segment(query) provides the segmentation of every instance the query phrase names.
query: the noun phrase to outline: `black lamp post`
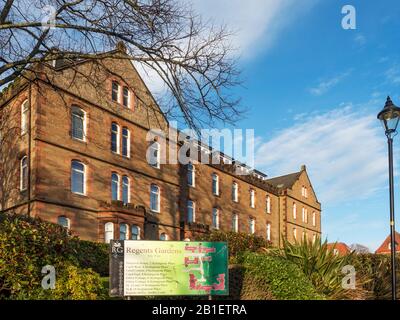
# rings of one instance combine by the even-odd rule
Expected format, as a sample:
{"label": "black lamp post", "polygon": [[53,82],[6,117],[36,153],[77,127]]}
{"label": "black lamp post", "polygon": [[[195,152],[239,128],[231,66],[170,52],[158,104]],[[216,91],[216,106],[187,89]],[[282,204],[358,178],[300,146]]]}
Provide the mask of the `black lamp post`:
{"label": "black lamp post", "polygon": [[397,127],[399,122],[400,116],[400,108],[394,105],[389,96],[382,111],[378,114],[378,118],[381,122],[383,124],[388,141],[389,172],[389,180],[390,202],[390,221],[391,243],[391,261],[392,283],[392,300],[396,300],[396,256],[395,233],[394,201],[394,189],[393,166],[393,138],[397,133]]}

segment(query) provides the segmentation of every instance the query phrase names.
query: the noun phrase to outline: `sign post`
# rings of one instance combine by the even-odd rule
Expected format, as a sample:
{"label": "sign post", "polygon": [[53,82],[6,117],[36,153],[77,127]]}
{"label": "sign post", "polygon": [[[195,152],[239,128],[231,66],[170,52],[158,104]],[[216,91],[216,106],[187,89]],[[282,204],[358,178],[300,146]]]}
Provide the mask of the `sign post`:
{"label": "sign post", "polygon": [[228,295],[228,249],[226,242],[195,242],[173,241],[148,241],[126,240],[112,240],[110,248],[110,296],[153,296],[186,295]]}

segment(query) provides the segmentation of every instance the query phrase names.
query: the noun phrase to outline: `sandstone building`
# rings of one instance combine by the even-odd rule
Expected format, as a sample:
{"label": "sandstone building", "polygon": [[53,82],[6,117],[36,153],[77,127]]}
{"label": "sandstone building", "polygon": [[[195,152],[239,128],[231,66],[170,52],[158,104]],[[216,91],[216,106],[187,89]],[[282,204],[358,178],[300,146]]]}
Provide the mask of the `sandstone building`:
{"label": "sandstone building", "polygon": [[[194,237],[196,233],[209,232],[212,228],[250,233],[265,237],[278,247],[284,237],[291,241],[304,238],[314,239],[321,234],[321,208],[304,166],[297,172],[270,179],[260,172],[254,170],[248,175],[237,175],[234,170],[238,163],[226,161],[227,157],[222,155],[219,164],[194,163],[185,165],[149,163],[146,158],[148,148],[154,148],[158,153],[167,152],[157,140],[148,142],[145,138],[150,128],[168,130],[168,122],[143,81],[123,50],[117,49],[94,61],[54,61],[47,66],[41,66],[35,76],[18,79],[1,93],[0,100],[1,123],[0,128],[0,211],[27,214],[52,222],[61,224],[83,239],[104,242],[113,238],[136,239],[181,240]],[[167,140],[167,144],[175,144],[173,140]]]}

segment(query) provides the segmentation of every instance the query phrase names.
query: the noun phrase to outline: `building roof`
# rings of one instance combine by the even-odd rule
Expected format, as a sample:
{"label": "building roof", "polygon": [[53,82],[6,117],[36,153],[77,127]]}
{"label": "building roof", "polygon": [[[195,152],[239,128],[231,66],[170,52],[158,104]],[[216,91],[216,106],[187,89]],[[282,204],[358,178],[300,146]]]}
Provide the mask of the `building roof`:
{"label": "building roof", "polygon": [[[381,245],[375,252],[375,253],[380,254],[390,254],[391,252],[390,245],[391,241],[390,236],[389,234],[387,237]],[[395,233],[395,238],[396,248],[396,252],[400,252],[400,233],[396,232]]]}
{"label": "building roof", "polygon": [[271,184],[275,187],[281,189],[291,188],[293,185],[298,179],[302,172],[303,171],[298,171],[300,172],[297,172],[281,176],[275,177],[276,178],[267,179],[266,181]]}
{"label": "building roof", "polygon": [[327,245],[328,249],[333,250],[337,249],[337,254],[341,256],[349,254],[351,251],[350,249],[345,243],[341,242],[337,242],[335,243],[328,243]]}

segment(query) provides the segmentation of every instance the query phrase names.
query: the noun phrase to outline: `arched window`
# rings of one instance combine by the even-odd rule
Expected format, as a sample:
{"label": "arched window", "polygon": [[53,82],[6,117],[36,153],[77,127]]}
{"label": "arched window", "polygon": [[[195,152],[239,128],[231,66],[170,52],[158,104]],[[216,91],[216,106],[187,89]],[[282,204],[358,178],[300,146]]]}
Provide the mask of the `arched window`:
{"label": "arched window", "polygon": [[249,228],[250,234],[254,234],[255,232],[255,220],[254,218],[250,218],[249,221]]}
{"label": "arched window", "polygon": [[297,218],[297,208],[296,203],[293,203],[293,219],[296,220]]}
{"label": "arched window", "polygon": [[132,225],[131,230],[131,240],[140,240],[140,228],[136,225]]}
{"label": "arched window", "polygon": [[232,187],[232,199],[234,202],[238,202],[238,184],[235,182],[233,182]]}
{"label": "arched window", "polygon": [[190,222],[195,222],[195,202],[191,200],[188,200],[187,205],[187,222],[192,223]]}
{"label": "arched window", "polygon": [[306,208],[302,207],[302,222],[305,222],[305,209]]}
{"label": "arched window", "polygon": [[150,210],[154,212],[160,212],[160,190],[158,186],[154,184],[151,185],[150,196]]}
{"label": "arched window", "polygon": [[271,241],[271,224],[269,223],[267,223],[266,230],[266,237],[267,241]]}
{"label": "arched window", "polygon": [[119,175],[115,173],[112,173],[111,178],[111,188],[112,200],[119,200]]}
{"label": "arched window", "polygon": [[192,187],[195,187],[195,168],[192,163],[189,163],[187,166],[187,177],[188,185]]}
{"label": "arched window", "polygon": [[57,221],[58,225],[59,225],[67,229],[68,231],[70,228],[70,219],[64,216],[59,216]]}
{"label": "arched window", "polygon": [[120,87],[118,83],[119,82],[113,81],[112,84],[112,101],[117,102],[119,102],[119,93]]}
{"label": "arched window", "polygon": [[316,226],[316,214],[315,210],[312,214],[312,225],[315,226]]}
{"label": "arched window", "polygon": [[255,193],[254,189],[251,189],[250,192],[250,206],[251,208],[255,208]]}
{"label": "arched window", "polygon": [[27,189],[28,181],[28,160],[27,156],[24,156],[20,161],[20,190],[23,191]]}
{"label": "arched window", "polygon": [[148,161],[151,166],[155,168],[160,168],[160,144],[156,141],[152,141],[149,148],[149,154]]}
{"label": "arched window", "polygon": [[23,135],[27,132],[28,126],[28,100],[26,100],[22,103],[21,108],[21,135]]}
{"label": "arched window", "polygon": [[124,204],[126,204],[130,203],[130,180],[128,176],[123,176],[122,179],[122,200]]}
{"label": "arched window", "polygon": [[111,125],[111,151],[117,153],[121,152],[120,151],[120,129],[119,125],[114,122]]}
{"label": "arched window", "polygon": [[266,198],[266,211],[269,215],[271,212],[271,200],[269,195],[267,195]]}
{"label": "arched window", "polygon": [[309,209],[305,208],[304,215],[304,222],[307,223],[308,223],[308,210]]}
{"label": "arched window", "polygon": [[293,236],[294,240],[297,240],[297,229],[295,228],[293,228]]}
{"label": "arched window", "polygon": [[123,223],[120,224],[119,233],[119,239],[122,240],[127,240],[128,238],[128,234],[129,226],[127,224]]}
{"label": "arched window", "polygon": [[169,240],[168,239],[168,235],[165,233],[161,233],[160,236],[160,240],[165,241]]}
{"label": "arched window", "polygon": [[232,231],[237,232],[238,232],[239,228],[239,219],[238,214],[233,214],[232,219]]}
{"label": "arched window", "polygon": [[124,86],[123,89],[123,106],[129,108],[130,98],[130,93],[128,87]]}
{"label": "arched window", "polygon": [[110,241],[114,239],[114,224],[111,222],[107,222],[105,225],[104,229],[105,233],[105,243],[109,243]]}
{"label": "arched window", "polygon": [[219,195],[219,177],[216,173],[212,174],[212,193],[215,195]]}
{"label": "arched window", "polygon": [[71,132],[72,138],[79,139],[77,140],[85,141],[86,139],[86,113],[81,109],[79,107],[73,106],[72,108],[71,115],[72,119],[71,120]]}
{"label": "arched window", "polygon": [[212,227],[215,229],[219,229],[219,209],[217,208],[213,208],[212,211]]}
{"label": "arched window", "polygon": [[130,131],[125,127],[123,127],[122,132],[122,155],[129,158],[130,156]]}
{"label": "arched window", "polygon": [[85,166],[83,163],[73,160],[71,166],[71,191],[78,194],[85,195],[86,193],[86,173]]}

